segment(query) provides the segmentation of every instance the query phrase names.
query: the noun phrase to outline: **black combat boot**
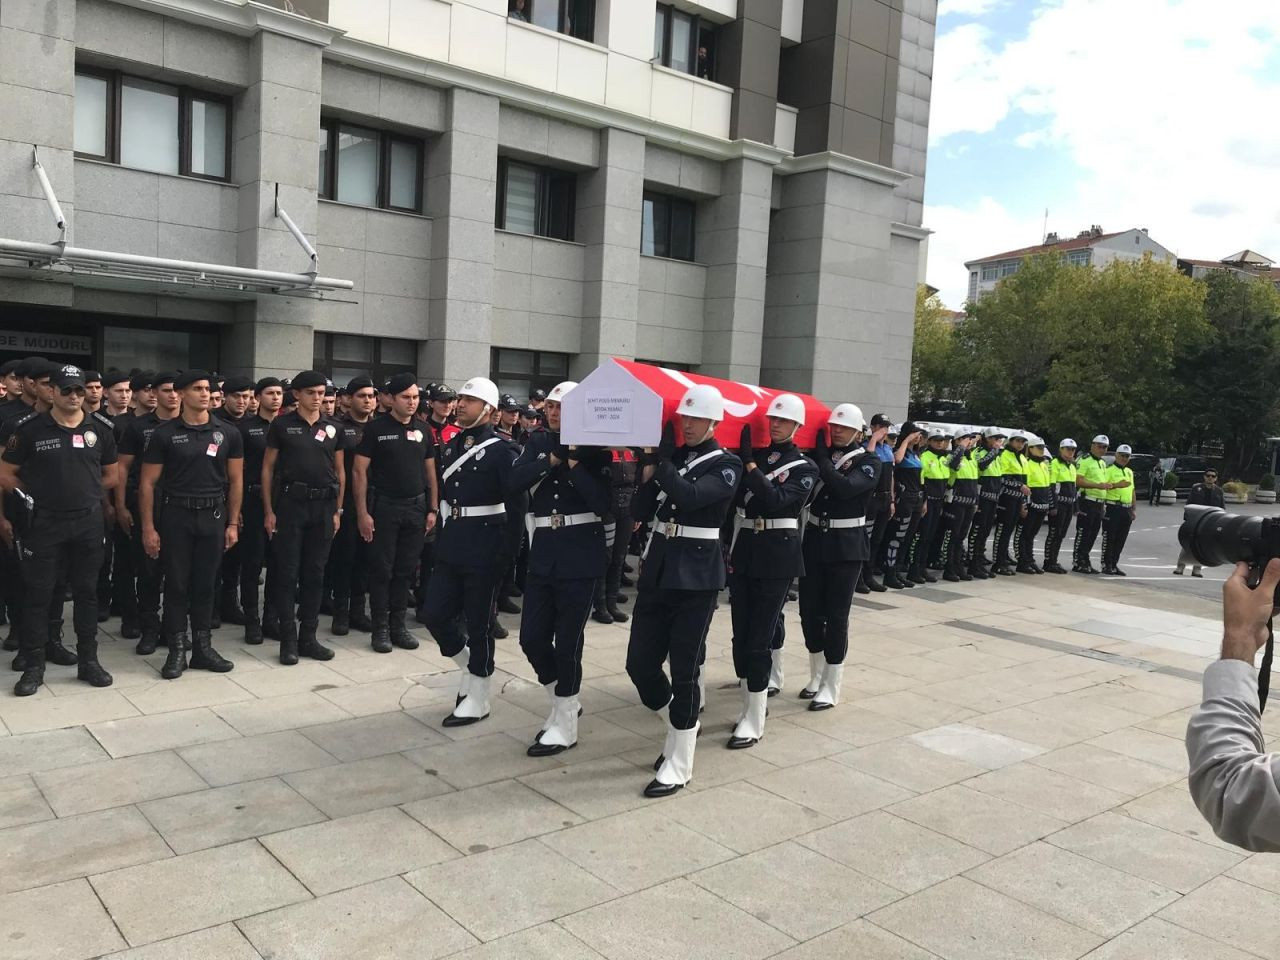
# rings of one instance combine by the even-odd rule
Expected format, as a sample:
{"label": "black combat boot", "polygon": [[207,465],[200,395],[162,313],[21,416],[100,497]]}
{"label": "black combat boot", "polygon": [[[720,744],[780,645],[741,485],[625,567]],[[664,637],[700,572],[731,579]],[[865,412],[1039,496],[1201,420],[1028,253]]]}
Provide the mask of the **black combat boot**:
{"label": "black combat boot", "polygon": [[220,618],[222,623],[236,625],[244,625],[246,621],[246,614],[241,608],[238,602],[236,590],[233,588],[229,590],[224,589],[222,594],[220,608]]}
{"label": "black combat boot", "polygon": [[605,608],[613,622],[627,622],[629,616],[618,609],[618,604],[621,570],[611,567],[607,574],[606,602]]}
{"label": "black combat boot", "polygon": [[372,622],[372,629],[371,646],[374,651],[380,653],[388,653],[392,652],[393,647],[390,635],[389,614],[384,612],[375,610]]}
{"label": "black combat boot", "polygon": [[113,682],[112,676],[100,664],[97,657],[98,644],[96,638],[78,640],[77,645],[78,662],[77,667],[77,679],[96,687],[103,687],[110,686]]}
{"label": "black combat boot", "polygon": [[406,609],[399,609],[390,611],[389,624],[389,633],[392,644],[396,647],[408,650],[417,649],[420,642],[408,632],[405,621],[406,617]]}
{"label": "black combat boot", "polygon": [[176,679],[180,677],[187,667],[185,647],[188,640],[187,631],[180,631],[171,638],[166,658],[160,672],[162,679]]}
{"label": "black combat boot", "polygon": [[77,655],[62,645],[63,625],[63,620],[51,620],[45,649],[45,660],[56,665],[65,666],[76,665],[78,661]]}
{"label": "black combat boot", "polygon": [[230,672],[234,668],[234,663],[222,657],[211,645],[211,632],[207,630],[195,630],[192,637],[192,651],[189,665],[189,669],[198,669],[218,673]]}
{"label": "black combat boot", "polygon": [[275,612],[273,607],[269,604],[264,604],[264,608],[262,618],[262,636],[279,642],[281,636],[280,631],[281,626],[280,621]]}
{"label": "black combat boot", "polygon": [[606,624],[612,624],[614,620],[612,615],[607,608],[608,602],[606,595],[607,591],[605,577],[597,581],[594,591],[592,619],[599,623]]}
{"label": "black combat boot", "polygon": [[26,662],[21,675],[14,687],[15,696],[22,697],[34,695],[42,684],[44,679],[45,663],[42,649],[31,650],[24,658]]}
{"label": "black combat boot", "polygon": [[159,644],[161,633],[161,629],[158,615],[153,613],[143,613],[141,617],[141,629],[140,638],[135,648],[135,652],[139,655],[146,656],[155,652]]}
{"label": "black combat boot", "polygon": [[299,657],[299,639],[297,623],[293,618],[278,620],[278,635],[280,647],[279,652],[279,662],[284,665],[294,665],[298,663]]}
{"label": "black combat boot", "polygon": [[321,661],[331,660],[336,655],[332,649],[320,643],[316,637],[318,626],[318,620],[299,624],[297,652],[299,656]]}
{"label": "black combat boot", "polygon": [[331,626],[331,633],[335,636],[347,636],[350,631],[350,612],[351,596],[335,596],[333,602],[333,610]]}
{"label": "black combat boot", "polygon": [[352,629],[367,633],[373,631],[373,623],[365,610],[366,599],[364,594],[356,594],[351,597],[350,604],[349,622]]}

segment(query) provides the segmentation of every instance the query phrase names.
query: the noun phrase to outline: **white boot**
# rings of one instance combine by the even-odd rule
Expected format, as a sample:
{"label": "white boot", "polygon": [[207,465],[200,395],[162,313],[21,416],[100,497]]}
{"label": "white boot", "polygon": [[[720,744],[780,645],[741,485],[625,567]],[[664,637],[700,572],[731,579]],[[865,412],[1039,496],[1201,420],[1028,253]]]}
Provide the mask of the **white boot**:
{"label": "white boot", "polygon": [[452,727],[469,725],[488,717],[490,713],[490,677],[471,676],[468,691],[451,715],[445,718],[443,726]]}
{"label": "white boot", "polygon": [[783,666],[782,649],[775,649],[770,652],[772,658],[770,675],[767,690],[768,696],[775,696],[780,693],[783,686],[784,675]]}
{"label": "white boot", "polygon": [[693,762],[699,724],[690,729],[680,730],[669,727],[668,736],[668,746],[664,752],[664,760],[654,780],[645,788],[644,795],[653,798],[665,797],[677,792],[692,779]]}
{"label": "white boot", "polygon": [[818,692],[809,705],[811,711],[825,710],[833,707],[839,702],[844,664],[828,664],[824,673],[823,680]]}
{"label": "white boot", "polygon": [[455,702],[455,706],[461,703],[467,695],[470,688],[471,678],[469,667],[469,660],[470,654],[469,647],[465,646],[462,650],[452,658],[460,670],[459,686]]}
{"label": "white boot", "polygon": [[577,744],[579,702],[577,696],[571,697],[557,697],[548,725],[533,744],[527,749],[527,754],[532,757],[552,756],[571,748]]}
{"label": "white boot", "polygon": [[744,681],[744,711],[727,745],[729,749],[743,749],[755,745],[763,736],[767,711],[768,691],[749,692]]}
{"label": "white boot", "polygon": [[557,702],[557,698],[555,691],[557,684],[555,681],[543,685],[548,698],[548,715],[541,728],[539,733],[535,737],[535,742],[540,740],[542,735],[554,721]]}
{"label": "white boot", "polygon": [[811,676],[808,684],[800,691],[799,698],[809,700],[813,699],[819,690],[827,664],[824,653],[809,653]]}

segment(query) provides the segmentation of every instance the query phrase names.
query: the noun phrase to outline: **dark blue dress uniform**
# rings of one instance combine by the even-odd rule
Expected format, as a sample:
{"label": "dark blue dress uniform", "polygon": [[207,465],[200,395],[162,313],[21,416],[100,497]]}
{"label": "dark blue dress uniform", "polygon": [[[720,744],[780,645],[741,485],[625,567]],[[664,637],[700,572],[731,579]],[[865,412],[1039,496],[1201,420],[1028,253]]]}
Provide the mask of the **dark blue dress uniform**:
{"label": "dark blue dress uniform", "polygon": [[736,522],[730,562],[731,611],[733,630],[733,657],[736,675],[747,682],[747,691],[756,693],[767,690],[772,660],[770,648],[791,581],[805,573],[802,551],[801,512],[818,482],[818,468],[790,441],[770,446],[753,454],[756,469],[746,469],[736,499]]}
{"label": "dark blue dress uniform", "polygon": [[803,542],[804,574],[799,583],[799,606],[806,647],[811,654],[824,653],[827,665],[843,664],[848,648],[848,619],[853,595],[862,565],[869,559],[869,543],[865,529],[867,509],[872,495],[877,488],[883,464],[875,453],[855,444],[848,447],[833,449],[828,456],[819,451],[816,458],[821,483],[811,503]]}
{"label": "dark blue dress uniform", "polygon": [[[739,457],[719,447],[713,437],[697,446],[679,448],[671,459],[659,460],[652,478],[638,487],[633,504],[633,517],[642,523],[654,521],[652,535],[640,568],[626,667],[643,703],[656,712],[669,704],[669,723],[676,730],[691,730],[697,725],[700,702],[697,680],[706,636],[719,591],[726,585],[726,571],[719,533],[731,508],[743,469]],[[670,681],[662,667],[670,659]],[[691,464],[684,476],[679,470]]]}
{"label": "dark blue dress uniform", "polygon": [[[592,610],[595,584],[606,573],[607,555],[602,518],[610,509],[610,455],[599,449],[569,450],[560,444],[560,434],[545,430],[532,431],[511,472],[514,489],[529,490],[533,529],[528,556],[519,642],[542,685],[555,684],[554,696],[576,697],[581,685],[581,656],[585,626]],[[551,455],[561,461],[552,467]]]}
{"label": "dark blue dress uniform", "polygon": [[[488,678],[493,672],[494,643],[490,625],[496,588],[513,558],[523,524],[523,513],[507,508],[512,489],[511,470],[517,451],[487,423],[460,431],[438,451],[442,480],[440,491],[440,525],[434,563],[423,611],[426,624],[444,656],[456,658],[469,646],[468,670],[473,677]],[[463,613],[469,640],[463,635],[457,618]]]}
{"label": "dark blue dress uniform", "polygon": [[[247,644],[255,645],[263,643],[263,627],[259,601],[259,580],[265,563],[268,545],[264,525],[264,507],[262,495],[262,467],[266,449],[266,436],[272,422],[256,414],[242,418],[235,424],[241,435],[244,458],[240,542],[240,599],[245,619],[244,638]],[[269,607],[274,583],[269,576],[266,594]]]}

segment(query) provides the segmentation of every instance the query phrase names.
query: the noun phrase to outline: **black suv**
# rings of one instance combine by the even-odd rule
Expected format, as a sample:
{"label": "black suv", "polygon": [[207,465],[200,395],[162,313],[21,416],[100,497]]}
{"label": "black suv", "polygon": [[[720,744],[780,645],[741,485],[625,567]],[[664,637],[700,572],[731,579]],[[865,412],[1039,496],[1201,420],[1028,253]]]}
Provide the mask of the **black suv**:
{"label": "black suv", "polygon": [[1184,499],[1189,495],[1192,486],[1203,481],[1205,472],[1209,465],[1205,459],[1196,455],[1184,455],[1180,456],[1160,458],[1160,465],[1164,473],[1174,472],[1178,478],[1177,493],[1178,497]]}

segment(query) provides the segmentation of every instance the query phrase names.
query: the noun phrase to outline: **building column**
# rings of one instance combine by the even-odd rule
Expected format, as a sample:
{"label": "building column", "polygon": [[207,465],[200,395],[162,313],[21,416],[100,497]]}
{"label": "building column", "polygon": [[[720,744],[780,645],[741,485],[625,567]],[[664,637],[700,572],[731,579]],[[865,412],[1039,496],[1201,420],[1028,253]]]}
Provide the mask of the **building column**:
{"label": "building column", "polygon": [[578,228],[587,245],[584,263],[583,313],[580,352],[571,365],[571,376],[579,380],[610,356],[634,356],[639,292],[639,268],[645,146],[643,136],[608,127],[600,132],[600,166],[588,176],[579,192]]}
{"label": "building column", "polygon": [[427,157],[426,212],[433,217],[431,238],[432,256],[427,343],[419,349],[419,371],[456,387],[469,378],[489,373],[492,326],[492,304],[499,104],[496,98],[455,87],[449,93],[447,131],[429,145]]}
{"label": "building column", "polygon": [[751,384],[760,382],[769,222],[773,169],[769,163],[744,158],[724,163],[721,197],[702,205],[697,240],[699,261],[707,264],[701,373]]}
{"label": "building column", "polygon": [[[314,245],[317,231],[317,143],[320,115],[322,46],[261,30],[252,40],[249,59],[256,76],[237,104],[234,122],[233,175],[239,186],[238,262],[243,267],[303,273],[310,267],[305,253],[275,211],[277,184],[280,205]],[[313,365],[315,302],[308,298],[266,297],[237,306],[235,325],[223,334],[223,371],[287,377]]]}

